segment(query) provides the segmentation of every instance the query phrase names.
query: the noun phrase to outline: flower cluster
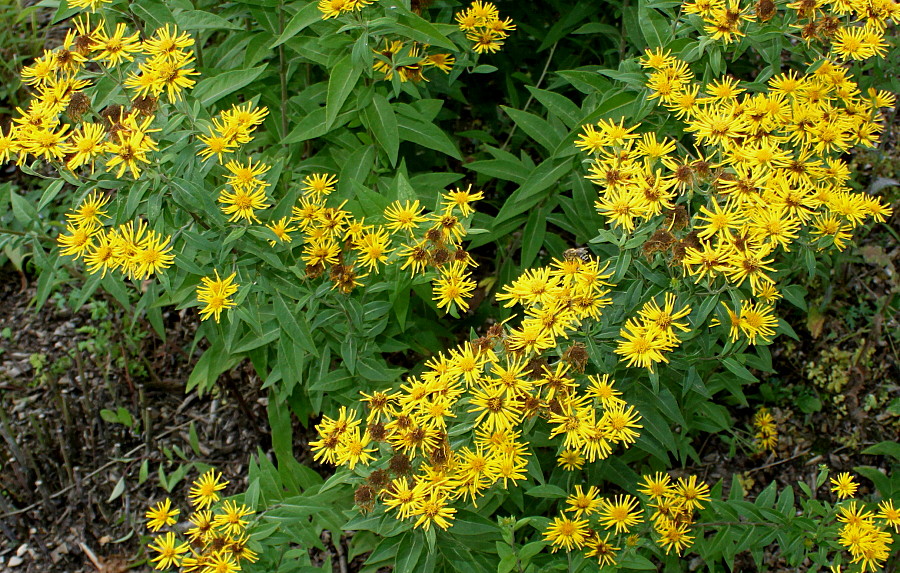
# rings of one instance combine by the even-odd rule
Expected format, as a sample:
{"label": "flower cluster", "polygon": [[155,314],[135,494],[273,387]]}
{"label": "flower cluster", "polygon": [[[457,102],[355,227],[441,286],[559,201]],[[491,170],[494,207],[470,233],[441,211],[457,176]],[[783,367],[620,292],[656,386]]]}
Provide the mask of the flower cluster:
{"label": "flower cluster", "polygon": [[[102,20],[93,27],[88,16],[83,15],[75,20],[75,30],[68,31],[62,45],[54,50],[45,50],[44,54],[21,72],[22,81],[36,90],[27,110],[17,109],[19,115],[8,133],[0,133],[0,162],[15,156],[21,165],[31,158],[49,161],[72,170],[90,166],[93,173],[96,160],[104,162],[106,170],[121,178],[128,171],[134,179],[140,177],[142,166],[151,163],[148,155],[158,150],[151,134],[161,130],[151,127],[159,98],[165,92],[170,102],[179,99],[183,91],[195,85],[192,48],[194,41],[188,35],[168,26],[157,30],[151,37],[141,40],[138,32],[129,34],[123,22],[113,27]],[[85,91],[97,77],[115,70],[121,74],[121,68],[131,70],[123,85],[132,92],[130,109],[112,103],[101,110],[92,110],[90,97]]]}
{"label": "flower cluster", "polygon": [[61,254],[83,260],[89,272],[104,275],[109,271],[119,270],[127,277],[134,280],[143,280],[169,267],[174,260],[170,236],[165,236],[147,228],[147,223],[142,221],[125,223],[116,228],[104,229],[102,220],[106,215],[104,208],[109,199],[95,191],[88,195],[74,210],[67,214],[67,231],[56,238],[61,248]]}
{"label": "flower cluster", "polygon": [[[261,223],[255,212],[270,207],[266,200],[266,188],[270,185],[261,178],[271,167],[266,164],[248,159],[246,163],[231,158],[224,166],[227,187],[221,191],[217,201],[222,204],[222,212],[229,216],[229,222],[242,221]],[[233,105],[230,110],[223,110],[215,117],[207,135],[201,135],[196,138],[202,143],[198,156],[207,160],[215,155],[220,166],[225,160],[223,156],[234,153],[240,146],[251,143],[253,139],[253,133],[264,120],[268,113],[267,107],[256,107],[251,101],[241,105]]]}
{"label": "flower cluster", "polygon": [[754,436],[754,445],[760,451],[768,450],[774,452],[778,442],[778,432],[777,425],[773,416],[768,408],[762,407],[757,410],[752,419],[752,424],[755,431]]}
{"label": "flower cluster", "polygon": [[[644,224],[656,226],[642,250],[649,259],[664,253],[671,264],[710,288],[738,288],[748,282],[754,299],[741,299],[738,311],[726,306],[732,343],[743,336],[752,344],[770,341],[778,325],[772,303],[781,296],[776,287],[775,255],[797,248],[845,248],[852,230],[869,219],[883,222],[892,212],[879,198],[849,189],[850,168],[838,155],[854,145],[874,145],[882,128],[883,116],[879,108],[893,106],[895,97],[883,91],[862,95],[845,68],[825,59],[815,70],[802,75],[790,72],[769,79],[767,92],[748,93],[738,80],[726,78],[698,86],[687,64],[660,50],[648,50],[640,63],[649,73],[650,98],[657,100],[683,121],[695,140],[693,155],[676,154],[676,141],[658,138],[655,133],[635,133],[636,127],[605,120],[585,127],[575,146],[590,154],[588,179],[601,188],[596,208],[611,224],[626,233],[636,233]],[[646,316],[642,322],[631,320],[620,332],[624,340],[615,351],[630,363],[651,368],[676,339],[648,325]],[[673,312],[674,297],[667,303]]]}
{"label": "flower cluster", "polygon": [[[195,481],[189,492],[189,501],[195,510],[188,519],[190,526],[183,533],[187,538],[186,543],[173,531],[158,535],[148,547],[157,554],[151,560],[157,570],[180,567],[182,572],[211,573],[234,573],[240,571],[242,562],[252,563],[258,560],[257,553],[248,547],[247,518],[254,513],[246,506],[227,501],[215,509],[211,509],[220,499],[219,492],[227,486],[228,481],[221,481],[221,476],[210,470]],[[177,517],[181,510],[171,508],[171,501],[167,499],[149,508],[146,514],[149,530],[156,532],[165,527],[177,528]]]}
{"label": "flower cluster", "polygon": [[[839,59],[863,60],[876,56],[883,57],[890,46],[884,37],[889,22],[897,20],[896,3],[889,0],[794,0],[785,6],[794,17],[792,27],[799,30],[803,39],[809,44],[815,41],[829,42],[832,54]],[[755,20],[761,23],[769,22],[776,14],[779,6],[770,0],[751,2],[716,0],[691,0],[683,4],[684,13],[699,15],[704,24],[703,30],[710,38],[727,44],[736,41],[747,34],[746,25]]]}
{"label": "flower cluster", "polygon": [[289,241],[289,232],[299,230],[306,236],[302,255],[308,277],[318,277],[327,270],[334,287],[344,292],[351,292],[369,272],[379,273],[380,265],[402,262],[401,269],[415,275],[432,268],[438,271],[433,281],[434,296],[439,308],[455,306],[463,310],[468,308],[467,300],[476,286],[467,269],[476,265],[461,243],[467,233],[463,219],[474,213],[471,203],[484,197],[481,192],[457,189],[444,193],[440,211],[427,213],[417,200],[395,201],[384,210],[382,223],[367,224],[364,218],[357,219],[348,211],[343,209],[345,202],[336,207],[328,206],[327,198],[333,191],[339,179],[330,174],[312,174],[303,180],[304,187],[298,205],[294,207],[290,221],[281,221],[270,227],[278,240]]}
{"label": "flower cluster", "polygon": [[395,74],[401,82],[413,82],[428,81],[423,73],[429,68],[436,68],[446,73],[451,71],[455,62],[455,58],[452,54],[437,52],[428,53],[428,47],[413,41],[405,42],[385,39],[385,46],[380,49],[372,49],[377,59],[373,65],[373,70],[384,74],[383,79],[389,81],[393,79]]}
{"label": "flower cluster", "polygon": [[667,554],[671,549],[679,554],[694,541],[690,533],[696,511],[703,509],[703,502],[710,502],[710,491],[708,485],[703,482],[698,482],[696,476],[692,475],[687,478],[679,478],[674,484],[668,474],[658,472],[655,476],[647,475],[643,477],[642,489],[637,490],[649,498],[649,506],[653,511],[651,518],[654,530],[658,536],[657,543],[665,549]]}
{"label": "flower cluster", "polygon": [[655,363],[668,361],[664,353],[674,350],[680,343],[676,330],[686,334],[690,329],[687,322],[677,322],[691,313],[689,305],[675,311],[676,295],[666,292],[662,308],[652,299],[645,303],[636,318],[630,318],[620,332],[622,339],[615,350],[630,367],[635,364],[652,371]]}
{"label": "flower cluster", "polygon": [[801,35],[808,44],[815,40],[830,41],[832,55],[837,59],[852,60],[863,60],[873,57],[883,57],[891,46],[884,38],[889,21],[896,23],[898,19],[897,3],[890,0],[834,0],[826,2],[811,2],[807,0],[795,0],[787,5],[788,9],[796,12],[797,21],[793,26],[800,29]]}
{"label": "flower cluster", "polygon": [[860,572],[875,571],[882,567],[890,556],[893,539],[889,529],[893,528],[895,533],[900,532],[900,511],[894,507],[892,500],[885,500],[879,503],[877,513],[867,510],[865,504],[852,498],[856,491],[857,485],[849,473],[844,473],[832,480],[833,489],[839,499],[845,499],[837,507],[837,521],[840,525],[838,532],[838,543],[851,555],[851,563],[860,564]]}
{"label": "flower cluster", "polygon": [[222,110],[213,120],[213,124],[209,129],[209,135],[200,135],[197,139],[203,144],[198,155],[205,160],[215,155],[219,164],[223,163],[223,155],[233,153],[242,145],[249,143],[253,140],[252,134],[263,121],[268,113],[268,109],[264,107],[256,107],[251,101],[241,105],[234,104],[230,110]]}
{"label": "flower cluster", "polygon": [[[601,566],[615,565],[620,537],[631,534],[632,530],[644,522],[644,510],[641,506],[641,501],[630,495],[619,495],[612,497],[600,497],[598,487],[590,486],[586,492],[581,485],[576,485],[574,494],[569,495],[561,515],[550,522],[542,536],[550,542],[553,553],[560,548],[567,550],[582,549],[587,557],[596,557]],[[668,552],[674,549],[677,554],[691,545],[693,538],[690,533],[695,511],[703,508],[702,502],[709,501],[709,487],[702,482],[698,484],[695,476],[673,482],[668,474],[645,475],[639,492],[649,497],[645,505],[652,514],[650,519],[658,536],[657,543]],[[625,545],[635,545],[630,535],[625,541]]]}
{"label": "flower cluster", "polygon": [[555,260],[551,266],[527,270],[510,284],[504,286],[496,298],[508,307],[519,304],[524,307],[526,316],[519,327],[512,330],[507,341],[508,350],[523,353],[538,353],[556,346],[559,338],[568,338],[567,331],[578,327],[583,319],[598,319],[603,308],[611,304],[608,287],[615,285],[606,281],[613,275],[607,271],[608,265],[600,266],[597,260],[589,257],[585,260],[571,252],[561,260]]}
{"label": "flower cluster", "polygon": [[[409,376],[399,389],[362,395],[369,410],[364,431],[355,411],[342,408],[337,419],[325,417],[317,427],[319,440],[311,443],[316,459],[353,468],[358,464],[369,466],[379,453],[383,458],[357,491],[356,500],[361,510],[372,510],[378,499],[400,519],[412,518],[416,527],[449,527],[456,509],[450,503],[458,499],[475,503],[499,482],[505,488],[526,478],[525,469],[533,447],[521,439],[526,425],[531,426],[537,418],[548,429],[550,438],[561,437],[560,449],[593,461],[608,457],[618,443],[627,448],[638,437],[640,415],[620,397],[608,376],[577,377],[569,373],[573,365],[583,372],[584,360],[569,352],[554,364],[539,356],[541,348],[519,343],[521,331],[509,331],[502,323],[491,326],[484,336],[431,358],[420,376]],[[528,305],[529,310],[553,309],[553,313],[573,313],[571,317],[549,322],[541,329],[554,341],[578,325],[578,318],[600,313],[595,305],[587,305],[592,311],[573,310],[575,297],[596,294],[604,277],[595,260],[570,259],[536,271],[544,283],[525,276],[506,290],[509,300]],[[537,292],[541,283],[547,292]]]}
{"label": "flower cluster", "polygon": [[500,19],[499,11],[494,4],[480,0],[474,0],[467,9],[457,13],[455,17],[460,30],[466,33],[466,38],[473,42],[473,48],[478,54],[486,52],[491,53],[499,51],[502,47],[511,30],[515,30],[515,26],[510,18]]}

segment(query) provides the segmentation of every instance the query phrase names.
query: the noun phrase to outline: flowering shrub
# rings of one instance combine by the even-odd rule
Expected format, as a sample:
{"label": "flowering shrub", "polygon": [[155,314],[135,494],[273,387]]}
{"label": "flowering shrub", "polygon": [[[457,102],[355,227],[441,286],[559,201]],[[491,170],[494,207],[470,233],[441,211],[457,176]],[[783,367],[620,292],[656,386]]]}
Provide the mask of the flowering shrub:
{"label": "flowering shrub", "polygon": [[[823,467],[816,484],[777,489],[774,481],[749,502],[739,481],[712,484],[686,467],[701,460],[694,440],[709,433],[738,438],[730,408],[749,404],[743,389],[773,369],[769,346],[779,334],[798,336],[777,313],[782,301],[806,308],[803,280],[824,273],[830,254],[852,246],[854,230],[892,215],[890,204],[855,188],[846,153],[877,144],[895,99],[888,86],[896,3],[879,1],[808,3],[697,1],[611,4],[610,15],[583,4],[559,6],[560,19],[478,0],[462,7],[444,3],[350,0],[235,2],[224,7],[148,0],[123,6],[104,1],[73,2],[56,13],[61,22],[77,13],[63,41],[21,71],[35,98],[0,135],[0,158],[51,182],[28,197],[10,193],[13,239],[5,244],[40,269],[38,305],[59,282],[75,283],[71,301],[77,306],[101,287],[165,336],[161,307],[198,307],[197,360],[187,391],[213,392],[218,375],[248,359],[267,391],[274,460],[252,458],[246,491],[216,507],[223,485],[213,472],[198,479],[189,496],[195,508],[185,543],[177,526],[149,544],[153,566],[208,573],[312,566],[308,548],[323,547],[322,530],[354,532],[350,543],[369,569],[426,570],[679,569],[693,552],[713,569],[747,550],[757,562],[773,542],[790,565],[875,570],[890,558],[899,520],[893,502],[900,474],[868,476],[883,498],[877,505],[854,497],[858,484],[849,473],[832,478],[834,502],[817,499],[830,473]],[[292,416],[316,428],[309,445],[315,461],[340,468],[326,478],[294,459]],[[746,451],[775,450],[777,423],[765,407],[757,409]],[[482,105],[476,83],[501,75],[509,93],[504,138],[494,99]],[[548,53],[542,72],[527,79],[527,102],[521,104],[517,61]],[[177,512],[167,498],[146,513],[151,531],[175,526]],[[579,37],[594,38],[604,50],[575,51]],[[47,248],[46,233],[55,227],[57,247]]]}

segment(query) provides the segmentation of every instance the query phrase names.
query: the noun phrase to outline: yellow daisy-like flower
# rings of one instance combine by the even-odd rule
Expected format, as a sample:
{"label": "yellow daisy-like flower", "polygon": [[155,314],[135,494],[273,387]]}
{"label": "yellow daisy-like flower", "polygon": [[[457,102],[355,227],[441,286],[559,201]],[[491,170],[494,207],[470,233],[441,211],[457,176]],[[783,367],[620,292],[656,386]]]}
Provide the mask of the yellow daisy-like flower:
{"label": "yellow daisy-like flower", "polygon": [[638,500],[629,495],[617,496],[611,501],[607,499],[603,500],[600,507],[599,514],[600,523],[607,528],[615,528],[615,533],[629,532],[630,528],[643,521],[642,516],[643,512],[639,507]]}
{"label": "yellow daisy-like flower", "polygon": [[249,521],[244,518],[255,512],[245,505],[238,506],[235,502],[229,500],[224,502],[222,509],[223,513],[214,518],[213,525],[218,529],[227,535],[234,536],[241,535]]}
{"label": "yellow daisy-like flower", "polygon": [[337,177],[332,174],[315,173],[305,177],[302,181],[303,185],[302,190],[305,197],[310,197],[317,202],[321,201],[325,196],[329,195],[333,192],[338,181]]}
{"label": "yellow daisy-like flower", "polygon": [[577,450],[567,450],[569,449],[563,451],[557,459],[557,465],[567,471],[574,471],[580,469],[584,464],[586,460]]}
{"label": "yellow daisy-like flower", "polygon": [[228,277],[223,280],[219,276],[217,270],[215,270],[215,279],[208,277],[202,277],[202,283],[197,290],[197,300],[205,305],[200,312],[202,320],[206,320],[212,315],[218,324],[222,310],[234,307],[236,304],[230,297],[236,293],[239,285],[232,282],[237,273],[233,273]]}
{"label": "yellow daisy-like flower", "polygon": [[831,478],[830,482],[832,485],[831,491],[835,493],[839,499],[845,499],[851,497],[856,493],[858,486],[853,477],[847,471],[838,475],[837,478]]}
{"label": "yellow daisy-like flower", "polygon": [[558,548],[563,547],[568,551],[574,548],[581,548],[586,541],[589,529],[588,520],[580,519],[571,519],[564,515],[552,520],[543,534],[544,538],[552,543],[552,551],[556,551]]}
{"label": "yellow daisy-like flower", "polygon": [[392,232],[407,231],[412,231],[418,228],[419,224],[429,220],[421,214],[425,209],[420,207],[419,200],[412,201],[414,202],[406,201],[404,204],[397,200],[387,207],[384,212],[384,217],[387,221],[386,228]]}
{"label": "yellow daisy-like flower", "polygon": [[145,516],[149,521],[147,525],[150,530],[155,532],[165,526],[174,525],[176,522],[176,517],[181,511],[177,509],[171,509],[171,500],[167,498],[164,501],[160,502],[154,507],[148,509]]}
{"label": "yellow daisy-like flower", "polygon": [[61,253],[63,255],[79,257],[84,255],[92,246],[92,237],[99,232],[99,227],[94,222],[89,222],[84,225],[75,226],[71,224],[67,224],[67,232],[58,236],[57,241],[62,248]]}
{"label": "yellow daisy-like flower", "polygon": [[226,215],[230,215],[229,222],[233,222],[244,218],[247,222],[253,221],[260,224],[260,220],[256,215],[254,211],[264,209],[270,206],[266,201],[265,189],[262,187],[253,188],[242,187],[238,188],[233,188],[233,193],[223,189],[220,195],[218,201],[223,204],[222,210]]}
{"label": "yellow daisy-like flower", "polygon": [[220,497],[218,492],[226,488],[228,481],[220,481],[222,476],[221,471],[217,477],[215,470],[209,470],[194,482],[189,492],[189,498],[193,505],[202,510],[219,501]]}
{"label": "yellow daisy-like flower", "polygon": [[274,247],[279,242],[284,242],[288,243],[292,242],[292,238],[289,233],[296,231],[296,227],[290,225],[290,220],[288,217],[284,217],[279,220],[266,225],[269,230],[274,234],[277,240],[270,240],[269,244]]}
{"label": "yellow daisy-like flower", "polygon": [[159,554],[150,561],[154,563],[154,569],[161,570],[167,569],[172,566],[178,566],[181,562],[181,555],[189,551],[190,543],[177,544],[177,540],[173,532],[167,532],[164,536],[160,536],[155,539],[155,543],[148,545],[149,548],[157,552]]}

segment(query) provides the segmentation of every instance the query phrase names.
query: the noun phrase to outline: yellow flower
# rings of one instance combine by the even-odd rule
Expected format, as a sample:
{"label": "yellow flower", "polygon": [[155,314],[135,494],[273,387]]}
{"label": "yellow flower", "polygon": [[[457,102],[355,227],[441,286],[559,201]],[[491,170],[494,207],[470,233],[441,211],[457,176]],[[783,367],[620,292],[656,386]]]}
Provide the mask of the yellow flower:
{"label": "yellow flower", "polygon": [[138,31],[126,37],[126,23],[118,23],[113,34],[109,36],[102,27],[98,27],[94,34],[94,40],[91,49],[100,52],[94,56],[94,60],[101,61],[107,61],[109,66],[115,66],[125,61],[132,61],[134,58],[133,54],[140,51],[141,46]]}
{"label": "yellow flower", "polygon": [[212,513],[208,510],[203,511],[197,511],[190,516],[187,520],[194,526],[184,531],[191,542],[197,541],[204,542],[208,539],[209,535],[212,531]]}
{"label": "yellow flower", "polygon": [[260,219],[256,216],[255,211],[260,209],[264,209],[270,206],[266,201],[265,187],[252,188],[252,187],[241,186],[239,187],[233,187],[233,192],[223,190],[220,194],[218,201],[223,204],[222,210],[226,215],[230,215],[229,222],[233,222],[242,219],[259,223]]}
{"label": "yellow flower", "polygon": [[598,512],[601,505],[601,501],[598,497],[599,491],[595,486],[590,486],[585,494],[581,485],[576,485],[574,494],[568,496],[566,502],[569,507],[567,511],[574,512],[576,519],[585,516],[589,516]]}
{"label": "yellow flower", "polygon": [[236,573],[242,570],[232,553],[228,551],[220,551],[212,554],[204,569],[204,573]]}
{"label": "yellow flower", "polygon": [[689,536],[689,526],[686,524],[677,524],[673,522],[668,522],[660,532],[660,538],[656,541],[665,549],[667,556],[669,551],[674,549],[676,554],[680,554],[682,550],[689,546],[693,541],[693,536]]}
{"label": "yellow flower", "polygon": [[638,489],[637,491],[648,496],[654,501],[671,497],[674,493],[675,489],[671,482],[669,475],[658,471],[655,476],[650,474],[643,476],[643,481],[642,485],[643,489]]}
{"label": "yellow flower", "polygon": [[151,275],[167,268],[171,265],[175,257],[170,252],[174,247],[170,244],[171,236],[164,237],[151,229],[141,243],[141,247],[135,255],[133,273],[134,278],[140,280],[147,278]]}
{"label": "yellow flower", "polygon": [[900,533],[900,510],[894,508],[893,501],[889,499],[881,502],[878,507],[879,507],[878,517],[886,521],[893,526],[895,532]]}
{"label": "yellow flower", "polygon": [[117,260],[116,253],[117,234],[115,230],[111,230],[106,233],[98,232],[96,236],[96,242],[92,243],[88,251],[84,256],[84,260],[90,273],[94,273],[101,271],[101,278],[105,275],[107,271],[115,268],[119,264]]}
{"label": "yellow flower", "polygon": [[304,196],[312,198],[316,202],[320,201],[333,192],[338,181],[337,177],[332,174],[315,173],[304,177],[302,181],[303,185],[302,189]]}
{"label": "yellow flower", "polygon": [[193,505],[202,510],[219,501],[220,497],[218,492],[226,488],[228,481],[219,481],[222,475],[221,471],[217,477],[214,470],[209,470],[194,482],[189,492],[189,497]]}
{"label": "yellow flower", "polygon": [[468,411],[478,413],[475,425],[488,431],[498,431],[511,429],[519,423],[523,414],[517,401],[508,396],[505,388],[499,385],[493,385],[486,387],[473,389],[469,403],[472,407]]}
{"label": "yellow flower", "polygon": [[89,222],[85,225],[81,225],[75,226],[71,224],[67,224],[67,234],[60,234],[57,239],[58,244],[64,248],[59,252],[63,255],[79,257],[84,255],[92,246],[92,240],[93,236],[100,232],[97,224],[93,222]]}
{"label": "yellow flower", "polygon": [[159,554],[150,561],[155,563],[154,568],[158,570],[162,570],[167,569],[172,566],[179,566],[181,562],[181,554],[186,553],[189,549],[189,543],[177,544],[177,540],[173,532],[168,532],[164,535],[156,537],[155,543],[147,546]]}
{"label": "yellow flower", "polygon": [[170,32],[170,26],[167,22],[164,27],[156,30],[151,38],[144,40],[142,47],[144,52],[151,57],[163,57],[177,60],[180,56],[179,52],[190,49],[194,44],[194,40],[185,32],[179,33],[177,26],[173,25]]}
{"label": "yellow flower", "polygon": [[840,474],[835,478],[830,479],[832,486],[831,490],[837,495],[838,499],[844,499],[852,497],[857,492],[858,485],[848,471]]}
{"label": "yellow flower", "polygon": [[375,457],[371,454],[376,451],[376,447],[370,447],[371,439],[367,431],[360,437],[360,429],[356,427],[342,435],[339,446],[337,450],[337,464],[342,465],[347,465],[352,471],[356,464],[360,463],[367,466]]}
{"label": "yellow flower", "polygon": [[168,102],[174,102],[180,99],[183,91],[192,88],[197,82],[189,77],[200,74],[191,66],[194,62],[193,56],[185,53],[175,52],[173,57],[157,56],[140,65],[141,72],[154,79],[151,90],[153,95],[158,97],[164,90],[167,94]]}
{"label": "yellow flower", "polygon": [[616,553],[620,548],[613,545],[609,539],[611,534],[607,533],[605,537],[601,539],[598,533],[594,532],[585,543],[586,552],[585,556],[598,558],[600,567],[611,566],[615,566],[616,562]]}
{"label": "yellow flower", "polygon": [[574,520],[564,515],[552,520],[543,534],[544,539],[548,540],[552,545],[552,551],[554,552],[563,546],[568,552],[574,548],[581,548],[586,541],[589,529],[587,520],[579,519]]}
{"label": "yellow flower", "polygon": [[255,512],[245,505],[238,506],[234,501],[226,500],[221,509],[223,513],[215,516],[213,525],[222,532],[232,537],[242,535],[246,526],[250,522],[244,518]]}
{"label": "yellow flower", "polygon": [[411,516],[419,516],[414,525],[415,528],[422,527],[425,531],[429,530],[432,524],[445,530],[450,526],[456,512],[456,509],[447,505],[447,497],[434,493],[420,500],[411,514]]}
{"label": "yellow flower", "polygon": [[697,509],[703,509],[702,502],[710,502],[709,490],[709,486],[703,482],[697,483],[697,476],[692,475],[686,480],[683,478],[679,478],[675,491],[675,495],[681,502],[681,506],[688,510]]}
{"label": "yellow flower", "polygon": [[599,511],[599,520],[602,525],[608,528],[615,527],[615,533],[627,532],[635,525],[642,522],[642,511],[638,506],[638,500],[629,495],[615,496],[611,502],[609,499],[604,499],[601,504]]}
{"label": "yellow flower", "polygon": [[70,137],[69,144],[74,155],[69,159],[66,165],[70,170],[74,170],[83,165],[90,164],[92,172],[94,168],[94,160],[106,151],[106,133],[102,125],[91,123],[83,123]]}
{"label": "yellow flower", "polygon": [[139,163],[149,164],[151,160],[147,159],[147,154],[152,148],[153,142],[140,131],[128,133],[124,131],[117,132],[118,142],[107,144],[107,150],[113,154],[106,164],[106,170],[111,172],[114,167],[119,166],[115,176],[120,179],[128,169],[135,180],[140,176],[141,170]]}
{"label": "yellow flower", "polygon": [[237,148],[237,143],[231,139],[214,131],[208,135],[200,135],[196,137],[203,145],[198,155],[205,160],[215,155],[219,163],[221,163],[223,154],[233,153]]}
{"label": "yellow flower", "polygon": [[370,271],[378,272],[378,263],[385,263],[391,251],[389,248],[390,242],[390,238],[387,232],[383,228],[376,231],[370,231],[363,234],[359,239],[353,249],[358,253],[358,262]]}
{"label": "yellow flower", "polygon": [[560,455],[557,459],[558,466],[568,471],[574,471],[582,468],[586,460],[578,451],[566,449]]}
{"label": "yellow flower", "polygon": [[468,278],[469,274],[465,272],[464,266],[458,263],[453,263],[441,269],[441,277],[433,283],[434,300],[438,302],[437,307],[450,309],[452,304],[464,311],[468,310],[469,305],[466,299],[471,297],[477,284]]}
{"label": "yellow flower", "polygon": [[68,3],[69,7],[82,9],[87,8],[92,12],[94,12],[105,3],[111,3],[113,0],[69,0]]}
{"label": "yellow flower", "polygon": [[218,324],[222,310],[234,307],[236,304],[230,297],[236,293],[239,285],[232,283],[237,273],[233,273],[224,280],[219,277],[217,270],[215,270],[215,279],[208,277],[202,277],[202,283],[197,289],[197,294],[198,302],[202,303],[206,306],[200,311],[201,316],[201,320],[206,320],[212,315]]}
{"label": "yellow flower", "polygon": [[279,220],[266,225],[272,232],[275,236],[277,240],[270,240],[269,244],[274,247],[279,242],[284,242],[288,243],[292,242],[292,238],[289,233],[298,230],[289,224],[289,220],[286,216]]}
{"label": "yellow flower", "polygon": [[471,184],[464,190],[457,188],[453,191],[448,192],[442,195],[444,207],[448,209],[458,208],[463,217],[469,216],[475,211],[470,205],[471,202],[483,199],[483,192],[479,191],[474,193],[471,192]]}
{"label": "yellow flower", "polygon": [[181,512],[177,509],[171,509],[171,500],[167,498],[164,501],[160,502],[154,507],[148,509],[145,516],[149,521],[147,525],[150,530],[155,532],[165,526],[175,525],[176,521],[176,516]]}

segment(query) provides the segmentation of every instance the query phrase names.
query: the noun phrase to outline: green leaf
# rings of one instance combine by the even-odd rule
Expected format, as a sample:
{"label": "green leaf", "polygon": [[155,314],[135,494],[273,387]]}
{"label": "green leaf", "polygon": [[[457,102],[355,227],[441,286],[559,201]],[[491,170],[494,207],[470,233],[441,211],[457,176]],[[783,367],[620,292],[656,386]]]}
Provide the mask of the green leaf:
{"label": "green leaf", "polygon": [[722,360],[721,363],[731,372],[741,379],[750,382],[758,382],[758,378],[753,375],[748,369],[738,362],[735,358],[730,357]]}
{"label": "green leaf", "polygon": [[495,159],[491,160],[474,161],[470,163],[464,164],[464,167],[471,170],[491,177],[522,184],[526,179],[526,168],[521,162],[504,159]]}
{"label": "green leaf", "polygon": [[38,214],[34,206],[24,197],[18,194],[10,186],[10,197],[13,213],[17,221],[22,225],[29,226],[30,223],[38,221]]}
{"label": "green leaf", "polygon": [[500,106],[513,120],[517,126],[536,142],[543,147],[550,153],[554,151],[561,141],[564,134],[555,133],[554,130],[547,121],[533,114],[527,112],[504,106]]}
{"label": "green leaf", "polygon": [[415,532],[409,532],[404,535],[399,546],[394,570],[398,573],[411,573],[416,571],[416,567],[424,547],[422,540],[422,536]]}
{"label": "green leaf", "polygon": [[274,43],[269,46],[271,50],[290,39],[296,36],[306,28],[316,22],[322,20],[322,13],[318,8],[318,2],[310,2],[297,12],[285,26],[284,30]]}
{"label": "green leaf", "polygon": [[526,495],[539,498],[564,498],[568,496],[567,492],[558,486],[550,484],[546,484],[544,485],[538,486],[531,488],[526,491]]}
{"label": "green leaf", "polygon": [[350,55],[347,55],[336,64],[331,70],[327,89],[325,123],[326,129],[330,129],[348,96],[356,85],[361,74],[361,70],[353,65]]}
{"label": "green leaf", "polygon": [[275,292],[273,300],[276,317],[281,327],[294,342],[311,354],[318,356],[318,352],[311,332],[308,325],[305,320],[298,321],[280,293]]}
{"label": "green leaf", "polygon": [[639,21],[640,27],[648,46],[652,48],[656,48],[664,46],[667,42],[670,32],[672,26],[668,19],[654,9],[645,7],[642,2],[639,11],[640,16]]}
{"label": "green leaf", "polygon": [[253,68],[228,71],[215,76],[206,78],[197,83],[192,94],[198,99],[204,107],[208,107],[220,99],[237,91],[254,81],[267,69],[267,63]]}
{"label": "green leaf", "polygon": [[496,226],[516,216],[529,210],[537,204],[547,195],[543,192],[549,189],[564,175],[572,169],[571,161],[566,161],[556,164],[551,160],[546,160],[531,171],[526,180],[506,201],[496,217],[494,224]]}
{"label": "green leaf", "polygon": [[403,140],[412,142],[443,153],[461,161],[462,157],[454,143],[443,131],[433,124],[404,114],[397,115],[399,134]]}
{"label": "green leaf", "polygon": [[578,121],[582,115],[580,108],[568,98],[559,94],[531,86],[526,86],[529,91],[542,105],[559,118],[571,129],[578,125]]}
{"label": "green leaf", "polygon": [[406,10],[397,3],[391,8],[397,8],[401,11],[398,17],[397,23],[392,26],[398,33],[407,37],[420,43],[443,48],[455,52],[459,49],[456,45],[443,34],[431,23],[418,16],[413,13]]}
{"label": "green leaf", "polygon": [[198,434],[196,428],[195,422],[191,420],[189,427],[189,444],[192,450],[197,457],[201,457],[200,447]]}
{"label": "green leaf", "polygon": [[785,299],[790,302],[795,306],[805,312],[807,311],[807,306],[805,298],[807,294],[807,290],[803,286],[797,285],[790,285],[781,289],[781,292]]}
{"label": "green leaf", "polygon": [[289,144],[297,143],[317,138],[326,134],[333,128],[339,127],[350,120],[351,113],[346,113],[339,115],[336,121],[330,128],[326,127],[326,110],[323,106],[308,113],[291,131],[283,140],[282,143]]}
{"label": "green leaf", "polygon": [[122,476],[117,482],[111,494],[107,500],[107,504],[113,501],[119,497],[124,493],[126,483],[125,482],[125,476]]}
{"label": "green leaf", "polygon": [[43,210],[58,194],[62,189],[65,182],[61,179],[59,179],[50,184],[43,192],[37,207],[37,211]]}
{"label": "green leaf", "polygon": [[657,566],[647,558],[640,555],[632,554],[634,555],[626,555],[616,561],[616,568],[639,570],[646,570],[653,571],[657,570]]}
{"label": "green leaf", "polygon": [[374,93],[371,104],[363,110],[363,117],[369,129],[373,134],[378,144],[387,154],[392,166],[396,166],[399,149],[399,130],[396,116],[388,100],[382,94]]}
{"label": "green leaf", "polygon": [[175,18],[165,2],[154,0],[140,0],[136,2],[129,3],[128,8],[132,13],[151,27],[156,28],[161,28],[167,23],[175,23]]}
{"label": "green leaf", "polygon": [[885,455],[890,456],[899,461],[900,461],[900,443],[892,441],[883,441],[865,449],[860,453],[868,455]]}
{"label": "green leaf", "polygon": [[206,29],[221,30],[241,30],[242,27],[221,17],[211,13],[199,10],[186,10],[177,14],[176,18],[178,27],[185,30],[202,30]]}
{"label": "green leaf", "polygon": [[547,221],[546,214],[544,209],[534,209],[530,213],[523,232],[523,243],[521,255],[520,266],[523,268],[531,267],[543,243],[546,230]]}

